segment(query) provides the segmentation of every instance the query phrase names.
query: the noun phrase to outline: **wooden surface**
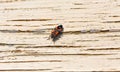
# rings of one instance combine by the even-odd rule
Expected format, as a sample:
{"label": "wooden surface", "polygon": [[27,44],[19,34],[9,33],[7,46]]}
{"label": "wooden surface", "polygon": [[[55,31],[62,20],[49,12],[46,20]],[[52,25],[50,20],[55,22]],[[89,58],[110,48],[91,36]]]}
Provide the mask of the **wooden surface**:
{"label": "wooden surface", "polygon": [[[3,72],[38,72],[63,72],[96,71],[120,71],[120,0],[0,0],[0,71]],[[64,35],[54,44],[51,40],[47,40],[51,30],[56,26],[59,24],[62,24],[64,27]]]}

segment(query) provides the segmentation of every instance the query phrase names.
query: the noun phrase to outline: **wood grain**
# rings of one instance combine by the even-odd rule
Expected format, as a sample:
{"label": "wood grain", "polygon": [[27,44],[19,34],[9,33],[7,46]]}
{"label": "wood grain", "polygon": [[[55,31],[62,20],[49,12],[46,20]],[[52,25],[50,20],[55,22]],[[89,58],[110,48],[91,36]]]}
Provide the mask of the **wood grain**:
{"label": "wood grain", "polygon": [[[0,71],[3,72],[70,72],[91,71],[120,71],[120,16],[120,0],[0,0]],[[62,37],[54,44],[51,40],[47,40],[49,36],[51,31],[56,25],[61,24],[64,26],[64,32]]]}

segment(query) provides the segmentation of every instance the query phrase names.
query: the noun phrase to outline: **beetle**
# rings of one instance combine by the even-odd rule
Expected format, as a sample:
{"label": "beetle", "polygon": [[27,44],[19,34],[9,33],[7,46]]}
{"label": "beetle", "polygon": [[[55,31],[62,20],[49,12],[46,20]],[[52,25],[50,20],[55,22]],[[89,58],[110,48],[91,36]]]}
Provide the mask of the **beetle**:
{"label": "beetle", "polygon": [[52,30],[50,35],[49,38],[50,40],[51,38],[54,43],[62,36],[64,28],[63,29],[63,25],[59,25],[57,26]]}

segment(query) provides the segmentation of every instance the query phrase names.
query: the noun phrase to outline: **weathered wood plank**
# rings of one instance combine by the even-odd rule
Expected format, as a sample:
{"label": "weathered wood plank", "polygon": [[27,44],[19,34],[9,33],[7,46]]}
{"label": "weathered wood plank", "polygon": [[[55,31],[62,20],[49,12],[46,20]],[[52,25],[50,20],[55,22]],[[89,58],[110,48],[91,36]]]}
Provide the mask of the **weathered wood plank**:
{"label": "weathered wood plank", "polygon": [[[3,72],[58,72],[68,72],[91,71],[120,71],[120,51],[119,53],[120,47],[120,13],[120,1],[118,0],[0,0],[0,71]],[[58,25],[59,24],[63,24],[64,28],[64,32],[62,37],[54,44],[51,40],[47,40],[48,37],[51,31],[54,27]]]}

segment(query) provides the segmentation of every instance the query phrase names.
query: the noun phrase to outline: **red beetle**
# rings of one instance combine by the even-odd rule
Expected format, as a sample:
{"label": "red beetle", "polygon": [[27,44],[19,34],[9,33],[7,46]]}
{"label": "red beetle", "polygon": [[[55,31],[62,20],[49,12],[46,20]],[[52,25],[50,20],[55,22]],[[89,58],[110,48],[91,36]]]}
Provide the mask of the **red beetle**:
{"label": "red beetle", "polygon": [[63,33],[64,27],[63,29],[63,25],[59,25],[53,29],[51,33],[49,38],[51,38],[53,42],[54,42],[60,38]]}

